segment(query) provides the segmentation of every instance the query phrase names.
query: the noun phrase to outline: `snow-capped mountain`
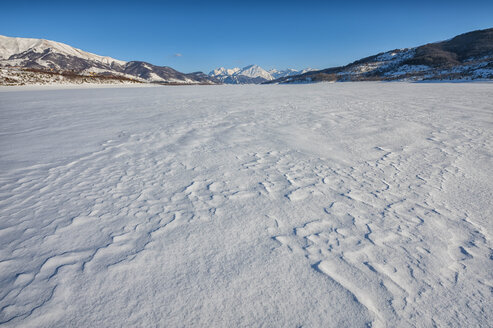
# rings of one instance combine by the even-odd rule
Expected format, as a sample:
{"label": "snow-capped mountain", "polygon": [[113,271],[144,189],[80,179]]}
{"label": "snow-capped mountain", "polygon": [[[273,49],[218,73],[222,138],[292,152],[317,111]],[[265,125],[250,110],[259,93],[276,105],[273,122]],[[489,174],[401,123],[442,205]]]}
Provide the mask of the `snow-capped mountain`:
{"label": "snow-capped mountain", "polygon": [[240,68],[227,69],[223,67],[221,67],[219,68],[214,70],[209,73],[210,76],[222,76],[226,75],[230,76],[240,71]]}
{"label": "snow-capped mountain", "polygon": [[289,76],[293,75],[300,74],[300,72],[296,70],[292,69],[280,70],[274,69],[272,69],[268,71],[274,79],[281,78],[279,77]]}
{"label": "snow-capped mountain", "polygon": [[202,73],[185,74],[168,67],[156,66],[148,63],[136,61],[127,62],[108,57],[90,53],[59,42],[41,39],[19,38],[0,36],[0,84],[48,83],[64,81],[71,82],[95,80],[114,83],[119,81],[124,82],[147,82],[169,84],[213,84],[219,82]]}
{"label": "snow-capped mountain", "polygon": [[274,79],[276,79],[284,77],[296,75],[303,74],[307,72],[313,71],[316,69],[308,68],[301,70],[289,69],[289,68],[285,70],[282,70],[272,69],[268,71]]}
{"label": "snow-capped mountain", "polygon": [[11,59],[23,58],[27,53],[36,53],[41,54],[47,52],[56,53],[60,55],[70,56],[100,63],[106,65],[116,64],[120,65],[124,65],[126,62],[109,57],[96,55],[67,45],[62,43],[43,39],[21,38],[8,37],[0,35],[0,60],[8,60],[10,57],[15,56]]}
{"label": "snow-capped mountain", "polygon": [[237,68],[227,69],[223,67],[215,69],[209,73],[209,76],[216,78],[224,83],[235,84],[262,83],[268,81],[287,76],[301,74],[312,70],[313,69],[298,70],[290,69],[282,70],[272,69],[268,71],[257,65],[250,65],[243,68]]}
{"label": "snow-capped mountain", "polygon": [[252,78],[258,78],[258,77],[262,78],[266,80],[272,80],[273,78],[268,72],[259,66],[257,65],[250,65],[241,69],[237,74],[240,75]]}
{"label": "snow-capped mountain", "polygon": [[326,81],[374,81],[383,80],[387,81],[400,80],[462,80],[493,79],[493,28],[465,33],[445,41],[432,43],[413,48],[399,49],[389,51],[361,59],[342,67],[336,67],[289,76],[281,77],[264,83],[300,83]]}
{"label": "snow-capped mountain", "polygon": [[275,79],[265,70],[257,65],[250,65],[243,68],[237,68],[227,69],[223,67],[214,70],[209,73],[209,76],[217,79],[224,83],[231,84],[257,84]]}

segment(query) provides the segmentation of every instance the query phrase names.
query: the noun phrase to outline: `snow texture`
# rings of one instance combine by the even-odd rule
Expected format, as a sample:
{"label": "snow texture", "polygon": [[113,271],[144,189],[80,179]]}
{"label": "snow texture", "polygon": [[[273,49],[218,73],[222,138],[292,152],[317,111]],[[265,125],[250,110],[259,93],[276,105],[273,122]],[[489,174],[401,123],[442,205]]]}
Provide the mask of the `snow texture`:
{"label": "snow texture", "polygon": [[493,215],[493,83],[424,84],[367,82],[305,85],[90,88],[86,89],[0,88],[0,325],[6,327],[252,327],[489,327],[493,321],[492,219]]}

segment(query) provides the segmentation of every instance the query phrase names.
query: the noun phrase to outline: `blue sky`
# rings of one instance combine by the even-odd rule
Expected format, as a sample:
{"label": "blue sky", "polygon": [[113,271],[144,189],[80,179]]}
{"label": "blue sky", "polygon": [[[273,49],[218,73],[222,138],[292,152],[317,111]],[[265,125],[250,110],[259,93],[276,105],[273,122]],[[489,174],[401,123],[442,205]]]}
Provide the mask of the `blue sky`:
{"label": "blue sky", "polygon": [[241,67],[254,63],[266,68],[324,68],[345,64],[362,57],[397,48],[410,47],[445,39],[472,30],[493,27],[493,1],[349,1],[256,1],[144,1],[5,1],[0,4],[0,34],[8,36],[42,38],[63,42],[84,50],[124,60],[142,60],[158,65],[167,65],[184,72],[201,71],[207,72],[217,67]]}

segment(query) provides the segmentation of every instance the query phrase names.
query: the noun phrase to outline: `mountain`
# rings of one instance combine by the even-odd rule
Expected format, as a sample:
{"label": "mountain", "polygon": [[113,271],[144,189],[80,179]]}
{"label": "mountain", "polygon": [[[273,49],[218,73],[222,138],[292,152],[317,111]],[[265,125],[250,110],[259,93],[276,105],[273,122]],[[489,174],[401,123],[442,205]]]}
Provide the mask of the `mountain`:
{"label": "mountain", "polygon": [[209,76],[217,79],[224,83],[231,84],[257,84],[275,79],[265,70],[257,65],[250,65],[241,69],[239,68],[227,69],[223,67],[214,70],[209,73]]}
{"label": "mountain", "polygon": [[145,62],[137,61],[131,61],[126,64],[122,72],[127,75],[136,77],[148,82],[186,84],[212,84],[217,82],[212,80],[208,76],[200,72],[191,73],[187,74],[179,72],[167,66],[156,66]]}
{"label": "mountain", "polygon": [[290,69],[282,70],[280,71],[276,69],[272,69],[268,71],[274,79],[278,79],[278,78],[290,76],[303,74],[307,72],[313,71],[315,70],[311,68],[307,68],[307,69],[300,70]]}
{"label": "mountain", "polygon": [[156,66],[145,62],[135,61],[126,62],[109,57],[93,54],[58,42],[41,39],[17,38],[0,36],[0,85],[64,82],[77,83],[93,82],[98,83],[139,83],[182,84],[215,84],[220,82],[200,72],[188,74],[179,72],[169,67]]}
{"label": "mountain", "polygon": [[313,71],[302,74],[282,77],[265,83],[301,83],[327,81],[381,81],[410,80],[414,81],[425,80],[464,80],[493,79],[493,28],[474,31],[459,35],[449,40],[428,44],[413,48],[397,49],[361,59],[345,66]]}
{"label": "mountain", "polygon": [[226,69],[223,67],[221,67],[210,72],[209,75],[212,76],[221,76],[225,75],[230,76],[240,71],[240,68]]}
{"label": "mountain", "polygon": [[260,67],[256,65],[249,65],[240,70],[237,74],[248,77],[253,78],[259,77],[268,80],[274,79],[273,78],[267,71]]}
{"label": "mountain", "polygon": [[301,74],[311,70],[312,69],[308,69],[300,71],[292,69],[288,69],[280,71],[275,69],[272,69],[268,71],[257,65],[250,65],[241,69],[239,68],[227,69],[223,67],[215,69],[209,73],[209,76],[213,77],[224,83],[231,84],[257,84],[273,80],[282,77]]}

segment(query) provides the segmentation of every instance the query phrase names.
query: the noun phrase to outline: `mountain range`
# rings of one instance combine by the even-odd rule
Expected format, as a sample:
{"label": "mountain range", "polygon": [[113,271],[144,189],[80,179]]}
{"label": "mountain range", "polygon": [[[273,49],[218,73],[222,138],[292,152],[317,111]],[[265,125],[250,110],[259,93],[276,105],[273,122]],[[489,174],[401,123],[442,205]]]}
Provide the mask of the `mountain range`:
{"label": "mountain range", "polygon": [[305,83],[325,81],[397,81],[408,80],[412,81],[431,80],[493,80],[493,28],[474,31],[459,35],[449,40],[427,44],[419,47],[392,50],[358,60],[345,66],[329,68],[290,76],[281,77],[264,83]]}
{"label": "mountain range", "polygon": [[228,84],[256,84],[265,82],[284,77],[301,74],[314,70],[309,68],[302,70],[287,69],[283,70],[272,69],[268,71],[257,65],[250,65],[243,68],[237,68],[227,69],[223,67],[218,68],[210,72],[209,76],[221,81],[222,82]]}
{"label": "mountain range", "polygon": [[226,69],[222,67],[211,71],[208,75],[201,72],[183,73],[166,66],[158,66],[142,61],[124,61],[83,51],[62,43],[41,39],[17,38],[0,36],[0,85],[44,84],[55,83],[153,83],[173,85],[180,84],[198,84],[295,83],[307,83],[323,81],[375,81],[464,80],[493,79],[493,28],[465,33],[445,41],[431,43],[413,48],[397,49],[381,53],[361,59],[347,65],[319,70],[307,69],[301,71],[292,69],[280,70],[272,69],[268,71],[256,65],[250,65],[243,68]]}
{"label": "mountain range", "polygon": [[309,69],[299,71],[294,69],[278,70],[274,69],[267,71],[256,65],[250,65],[241,69],[237,68],[229,69],[221,68],[214,70],[208,75],[198,72],[188,74],[179,72],[170,67],[164,66],[158,66],[142,61],[124,61],[87,52],[59,42],[41,39],[17,38],[0,36],[0,85],[44,84],[53,83],[154,83],[163,84],[220,84],[224,83],[233,84],[261,83],[283,77],[304,73],[311,70]]}
{"label": "mountain range", "polygon": [[58,42],[41,39],[17,38],[0,36],[0,84],[13,85],[39,83],[43,84],[60,82],[77,83],[91,82],[96,83],[148,83],[171,84],[216,84],[221,82],[200,72],[185,74],[166,66],[157,66],[141,61],[133,61],[127,62],[104,56],[93,54]]}

